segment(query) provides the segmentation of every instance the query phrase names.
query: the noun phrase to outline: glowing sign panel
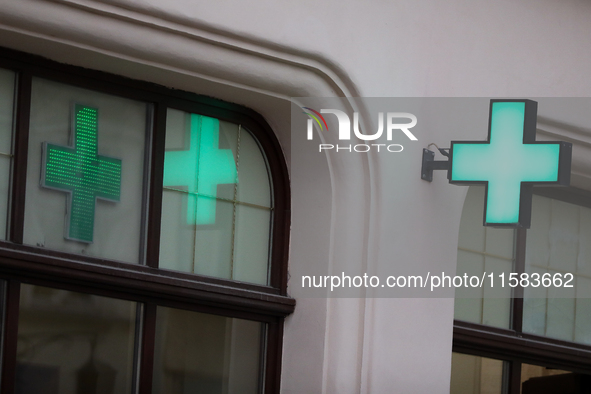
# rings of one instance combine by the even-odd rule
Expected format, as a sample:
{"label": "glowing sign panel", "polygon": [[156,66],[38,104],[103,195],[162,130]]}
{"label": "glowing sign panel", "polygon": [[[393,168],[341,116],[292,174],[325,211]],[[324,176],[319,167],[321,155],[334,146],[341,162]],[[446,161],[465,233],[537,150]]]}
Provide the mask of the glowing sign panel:
{"label": "glowing sign panel", "polygon": [[537,107],[537,103],[529,100],[491,100],[488,141],[474,142],[452,142],[451,157],[450,183],[475,184],[482,183],[487,185],[484,224],[495,226],[529,227],[531,214],[532,185],[537,184],[568,184],[570,180],[571,144],[563,142],[535,142]]}
{"label": "glowing sign panel", "polygon": [[216,205],[217,185],[238,183],[237,170],[232,151],[228,149],[219,149],[219,123],[217,119],[194,114],[190,114],[190,121],[189,145],[188,150],[165,152],[164,187],[186,188],[188,192],[187,224],[215,224],[216,212]]}
{"label": "glowing sign panel", "polygon": [[93,238],[96,198],[112,201],[120,201],[122,160],[104,156],[98,155],[98,140],[97,109],[78,104],[74,104],[73,147],[56,145],[45,142],[43,146],[43,152],[41,186],[62,191],[69,193],[65,238],[87,243],[93,243]]}

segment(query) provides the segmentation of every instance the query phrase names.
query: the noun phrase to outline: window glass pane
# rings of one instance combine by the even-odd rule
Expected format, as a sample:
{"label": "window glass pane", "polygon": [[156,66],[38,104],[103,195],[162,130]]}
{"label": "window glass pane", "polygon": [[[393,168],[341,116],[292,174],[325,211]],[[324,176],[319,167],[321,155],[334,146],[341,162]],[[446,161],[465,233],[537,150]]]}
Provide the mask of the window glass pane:
{"label": "window glass pane", "polygon": [[263,343],[262,339],[264,327],[263,323],[163,307],[157,307],[157,316],[153,388],[153,394],[177,394],[194,393],[213,394],[217,393],[232,394],[241,394],[258,393],[261,389],[262,353]]}
{"label": "window glass pane", "polygon": [[[504,273],[506,278],[511,273],[514,265],[514,245],[515,231],[507,229],[497,229],[483,226],[484,187],[470,186],[465,200],[461,219],[458,246],[458,257],[456,274],[481,277],[486,272],[487,277],[492,272],[497,279],[499,274]],[[459,287],[455,289],[455,318],[459,320],[504,328],[510,328],[511,306],[511,288],[498,286],[491,288],[489,281],[485,281],[483,288]]]}
{"label": "window glass pane", "polygon": [[96,393],[127,394],[132,392],[137,303],[133,302],[38,286],[22,284],[21,289],[18,331],[16,383],[16,392],[26,394],[32,393],[61,394]]}
{"label": "window glass pane", "polygon": [[259,146],[249,132],[237,125],[209,117],[169,109],[167,116],[166,144],[159,268],[169,269],[260,284],[268,284],[269,243],[272,205],[270,184],[267,165]]}
{"label": "window glass pane", "polygon": [[147,131],[148,107],[143,103],[35,78],[32,89],[24,240],[27,244],[132,263],[140,263],[142,231],[142,218],[145,140]]}
{"label": "window glass pane", "polygon": [[271,191],[270,182],[265,159],[256,141],[249,133],[243,130],[240,135],[239,179],[237,190],[237,200],[247,203],[255,204],[264,207],[271,207]]}
{"label": "window glass pane", "polygon": [[452,353],[452,366],[450,394],[499,394],[503,393],[503,361],[487,358],[456,353]]}
{"label": "window glass pane", "polygon": [[[476,323],[482,323],[483,304],[482,299],[483,293],[483,289],[477,288],[464,288],[458,287],[455,292],[454,319]],[[481,276],[484,269],[484,258],[481,254],[462,250],[458,250],[457,266],[456,273],[461,274],[465,273],[470,276]]]}
{"label": "window glass pane", "polygon": [[[4,280],[0,280],[0,338],[4,338],[6,334],[5,317],[6,319],[6,300],[7,282]],[[0,354],[4,354],[4,348],[3,350],[4,340],[0,344]],[[2,363],[0,360],[0,381],[2,378]]]}
{"label": "window glass pane", "polygon": [[9,191],[10,187],[10,172],[12,161],[12,143],[14,111],[15,83],[15,74],[9,71],[0,69],[0,239],[6,239],[8,218]]}
{"label": "window glass pane", "polygon": [[532,225],[527,236],[526,259],[526,273],[544,275],[550,278],[557,275],[573,274],[572,288],[559,288],[552,286],[526,287],[524,293],[524,309],[523,328],[524,332],[570,341],[591,344],[591,332],[589,328],[591,323],[591,255],[588,248],[591,243],[591,209],[557,200],[534,195],[532,206]]}
{"label": "window glass pane", "polygon": [[269,257],[269,237],[271,214],[270,210],[244,205],[237,205],[236,210],[234,252],[233,279],[261,284],[267,283],[267,266],[260,263],[262,261],[267,261]]}

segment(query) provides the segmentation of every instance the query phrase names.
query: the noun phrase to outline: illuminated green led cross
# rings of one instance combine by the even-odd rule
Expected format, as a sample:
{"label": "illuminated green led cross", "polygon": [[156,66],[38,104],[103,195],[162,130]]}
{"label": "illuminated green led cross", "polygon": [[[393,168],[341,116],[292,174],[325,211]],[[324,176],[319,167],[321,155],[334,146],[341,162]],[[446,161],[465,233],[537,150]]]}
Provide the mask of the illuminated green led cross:
{"label": "illuminated green led cross", "polygon": [[568,184],[570,179],[571,144],[563,142],[535,142],[537,103],[529,100],[492,100],[490,109],[489,132],[488,142],[452,142],[450,179],[450,183],[467,184],[483,183],[487,185],[484,225],[497,226],[529,227],[531,214],[532,184]]}
{"label": "illuminated green led cross", "polygon": [[189,150],[165,152],[164,179],[164,187],[187,188],[188,193],[187,224],[215,224],[216,212],[216,205],[217,185],[238,183],[237,170],[232,151],[228,149],[219,149],[219,123],[217,119],[194,114],[190,114]]}
{"label": "illuminated green led cross", "polygon": [[88,243],[93,243],[93,238],[96,198],[114,201],[120,201],[121,177],[122,160],[109,157],[98,155],[97,124],[97,109],[75,103],[74,110],[74,123],[73,127],[74,147],[56,145],[45,142],[43,146],[42,174],[41,181],[42,186],[68,192],[69,196],[65,238]]}

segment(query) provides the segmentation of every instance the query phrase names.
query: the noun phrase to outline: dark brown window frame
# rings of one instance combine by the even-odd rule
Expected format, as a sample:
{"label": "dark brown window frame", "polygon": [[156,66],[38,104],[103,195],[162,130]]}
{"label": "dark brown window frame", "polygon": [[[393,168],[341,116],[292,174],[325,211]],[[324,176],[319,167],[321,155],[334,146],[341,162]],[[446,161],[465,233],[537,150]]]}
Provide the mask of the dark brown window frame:
{"label": "dark brown window frame", "polygon": [[[279,393],[284,318],[295,310],[295,300],[287,296],[287,268],[290,219],[290,189],[287,167],[279,144],[272,130],[262,116],[248,108],[187,92],[175,90],[102,72],[57,63],[47,59],[0,47],[0,67],[16,72],[15,122],[14,129],[10,222],[7,241],[0,242],[0,279],[5,280],[2,352],[2,378],[0,392],[13,393],[15,389],[16,348],[20,283],[27,283],[136,301],[143,304],[141,336],[139,340],[142,356],[139,360],[139,376],[137,393],[151,394],[154,343],[157,305],[258,321],[266,323],[264,393]],[[33,76],[144,102],[152,106],[151,116],[152,134],[148,140],[149,166],[144,206],[145,266],[71,254],[23,245],[23,241],[31,86]],[[269,286],[265,286],[186,273],[158,269],[166,113],[167,108],[180,109],[243,125],[255,136],[265,154],[270,171],[274,206],[272,224]]]}
{"label": "dark brown window frame", "polygon": [[[505,329],[457,320],[454,320],[453,339],[453,352],[498,359],[506,362],[505,370],[507,382],[507,394],[519,394],[521,387],[521,364],[525,363],[582,373],[591,374],[591,346],[568,341],[559,340],[523,332],[523,287],[517,286],[514,290],[515,295],[511,300],[511,329]],[[591,208],[591,192],[576,188],[540,187],[534,189],[534,194],[563,201],[572,204]],[[525,258],[527,234],[527,229],[520,228],[516,230],[515,246],[515,272],[520,273],[525,272]]]}

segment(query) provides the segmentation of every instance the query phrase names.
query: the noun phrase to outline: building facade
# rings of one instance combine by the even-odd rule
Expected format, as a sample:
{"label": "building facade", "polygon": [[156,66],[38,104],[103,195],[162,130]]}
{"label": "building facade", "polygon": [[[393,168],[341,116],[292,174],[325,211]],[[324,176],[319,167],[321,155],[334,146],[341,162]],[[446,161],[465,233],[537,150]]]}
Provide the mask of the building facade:
{"label": "building facade", "polygon": [[[585,206],[591,188],[587,99],[591,86],[584,77],[591,63],[586,44],[591,28],[591,6],[583,1],[469,2],[399,1],[296,3],[222,1],[210,3],[115,0],[3,0],[0,9],[0,32],[4,141],[4,233],[0,271],[5,289],[2,391],[35,392],[32,375],[59,392],[187,392],[201,386],[212,392],[356,393],[479,392],[480,388],[519,387],[524,365],[547,365],[559,370],[589,372],[585,321],[563,328],[546,323],[556,317],[528,307],[495,301],[480,310],[472,300],[460,304],[452,298],[313,297],[298,281],[310,272],[333,276],[352,269],[383,275],[409,265],[418,272],[464,270],[467,252],[471,260],[493,258],[528,267],[528,252],[515,247],[524,235],[465,229],[477,190],[451,186],[440,172],[431,183],[420,179],[422,149],[432,143],[447,148],[451,140],[485,140],[486,128],[457,127],[453,120],[427,122],[394,161],[379,154],[355,155],[308,151],[305,139],[293,138],[292,107],[302,97],[580,97],[563,105],[539,100],[538,139],[565,140],[574,144],[570,197],[547,194],[536,198],[531,234],[536,231],[536,213],[562,209],[561,217],[585,218],[586,211],[549,200]],[[77,122],[95,108],[99,113],[90,169],[109,165],[115,176],[97,182],[121,177],[120,188],[110,194],[95,188],[90,199],[96,204],[92,236],[72,223],[74,191],[51,177],[52,154],[75,155]],[[167,152],[190,150],[192,137],[204,139],[209,129],[217,168],[233,163],[210,191],[168,177],[167,166],[196,167],[201,155],[188,165]],[[581,250],[575,257],[556,255],[557,261],[572,261],[565,271],[581,273],[590,261]],[[502,342],[512,336],[549,337],[551,341]],[[228,226],[218,229],[207,218],[191,214],[205,211]],[[584,304],[563,307],[573,311],[571,320],[584,315]],[[570,249],[582,250],[585,241],[583,229]],[[491,241],[499,249],[489,250],[474,235]],[[535,269],[558,269],[551,258]],[[62,364],[44,360],[63,353]],[[202,266],[197,262],[210,259],[224,263]],[[553,358],[548,355],[564,347],[571,349]],[[572,221],[552,233],[565,234]],[[342,106],[355,109],[346,98]]]}

